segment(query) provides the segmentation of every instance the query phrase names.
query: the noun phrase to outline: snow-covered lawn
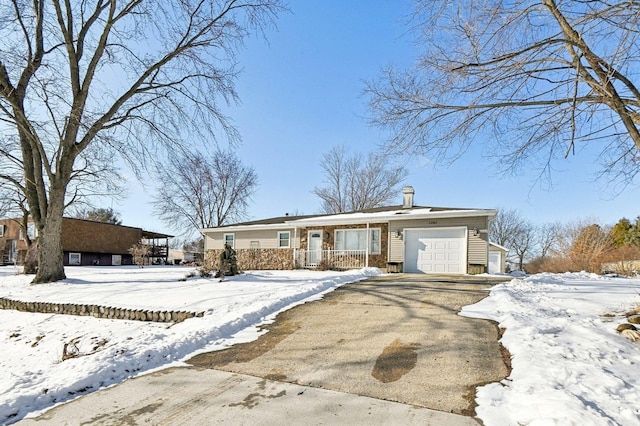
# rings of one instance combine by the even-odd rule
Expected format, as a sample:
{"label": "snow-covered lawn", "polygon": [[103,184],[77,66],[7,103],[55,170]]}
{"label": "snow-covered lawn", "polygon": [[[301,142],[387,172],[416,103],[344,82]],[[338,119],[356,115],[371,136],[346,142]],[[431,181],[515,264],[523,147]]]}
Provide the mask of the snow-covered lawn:
{"label": "snow-covered lawn", "polygon": [[[60,283],[32,286],[28,284],[32,277],[16,275],[14,268],[0,268],[0,295],[14,300],[105,305],[136,309],[159,309],[204,312],[204,316],[175,324],[103,319],[64,315],[38,314],[0,310],[0,424],[11,423],[67,400],[154,369],[175,365],[196,354],[255,339],[259,333],[256,325],[272,320],[278,312],[322,295],[345,283],[379,273],[376,269],[341,272],[311,272],[305,271],[255,272],[230,278],[221,283],[216,279],[190,278],[187,282],[179,281],[194,269],[177,267],[151,267],[142,269],[126,267],[75,267],[66,269],[68,279]],[[616,333],[617,325],[626,322],[625,313],[640,304],[640,279],[608,278],[582,273],[561,275],[545,274],[519,278],[494,287],[489,297],[474,305],[463,308],[463,315],[495,320],[506,329],[502,342],[512,354],[513,371],[507,380],[478,388],[477,413],[486,425],[640,425],[640,343],[633,343]],[[77,345],[79,356],[62,361],[64,343]]]}
{"label": "snow-covered lawn", "polygon": [[[381,272],[375,268],[343,272],[279,271],[249,273],[228,278],[221,282],[217,279],[193,278],[181,282],[194,268],[179,267],[66,267],[67,280],[53,284],[29,285],[32,276],[17,275],[14,267],[0,267],[0,296],[14,300],[59,303],[92,304],[134,309],[169,310],[204,312],[204,316],[173,324],[97,318],[81,316],[42,314],[0,310],[0,424],[11,423],[59,403],[151,370],[179,364],[197,353],[224,348],[236,343],[255,339],[259,333],[256,326],[273,319],[277,313],[300,303],[319,297],[344,283],[356,281]],[[77,347],[79,356],[62,361],[64,343],[68,344],[67,354]]]}
{"label": "snow-covered lawn", "polygon": [[640,304],[640,279],[608,278],[586,273],[568,274],[540,274],[494,286],[489,297],[476,304],[462,308],[462,315],[496,320],[506,330],[501,342],[511,352],[513,371],[508,379],[479,388],[477,392],[477,415],[488,425],[640,425],[640,344],[629,341],[616,332],[617,325],[627,322],[625,314]]}

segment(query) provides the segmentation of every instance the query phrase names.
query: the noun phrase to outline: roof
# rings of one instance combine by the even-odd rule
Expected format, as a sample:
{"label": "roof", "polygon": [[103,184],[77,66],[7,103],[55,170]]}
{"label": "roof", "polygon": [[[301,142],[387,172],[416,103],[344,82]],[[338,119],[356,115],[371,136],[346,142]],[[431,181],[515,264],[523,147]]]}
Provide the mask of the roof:
{"label": "roof", "polygon": [[134,227],[120,224],[117,224],[92,220],[79,218],[64,217],[63,220],[79,221],[111,226],[115,227],[135,229],[140,229],[143,238],[148,238],[152,239],[159,238],[171,238],[175,236],[171,235],[150,231],[145,230],[138,227]]}
{"label": "roof", "polygon": [[[68,217],[64,216],[62,220],[68,221],[72,221],[93,223],[98,224],[102,226],[107,226],[123,228],[136,229],[140,230],[144,238],[148,238],[152,239],[159,238],[171,238],[175,236],[166,234],[150,231],[145,230],[141,228],[106,222],[97,221],[86,219]],[[23,218],[5,218],[0,220],[0,222],[9,221],[14,221],[21,222]],[[29,218],[29,222],[33,222],[31,218]]]}
{"label": "roof", "polygon": [[492,247],[497,248],[497,249],[508,253],[509,249],[496,243],[490,241],[489,243],[490,247]]}
{"label": "roof", "polygon": [[175,236],[167,234],[166,234],[150,231],[149,231],[142,229],[141,232],[142,232],[142,236],[143,238],[154,239],[167,238],[171,238]]}
{"label": "roof", "polygon": [[395,205],[361,210],[344,213],[291,216],[284,216],[220,226],[211,228],[201,229],[203,233],[207,231],[230,231],[234,230],[300,228],[298,227],[317,226],[332,224],[357,224],[412,219],[435,218],[481,216],[495,216],[496,210],[464,208],[433,207],[417,206],[405,208],[401,205]]}

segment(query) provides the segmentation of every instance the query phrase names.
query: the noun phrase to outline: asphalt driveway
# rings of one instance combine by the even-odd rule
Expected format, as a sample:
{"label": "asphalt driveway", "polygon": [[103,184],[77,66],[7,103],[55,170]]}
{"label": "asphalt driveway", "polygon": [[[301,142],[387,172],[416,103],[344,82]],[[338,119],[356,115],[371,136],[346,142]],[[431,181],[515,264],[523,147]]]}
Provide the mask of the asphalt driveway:
{"label": "asphalt driveway", "polygon": [[376,398],[473,417],[475,388],[480,385],[501,380],[509,374],[502,357],[497,325],[490,321],[471,319],[456,315],[463,306],[472,304],[487,296],[489,287],[497,282],[483,277],[465,276],[461,277],[400,274],[377,277],[346,285],[330,293],[322,300],[305,304],[279,314],[275,322],[267,327],[268,332],[253,342],[234,346],[227,350],[199,355],[189,361],[195,367],[216,369],[274,380]]}
{"label": "asphalt driveway", "polygon": [[504,379],[508,371],[501,354],[496,323],[457,316],[462,306],[474,303],[487,295],[492,282],[482,277],[441,277],[401,274],[378,277],[346,285],[326,295],[324,299],[302,305],[281,313],[258,340],[222,351],[198,355],[189,361],[191,367],[166,369],[139,377],[61,405],[33,419],[25,419],[17,424],[77,425],[82,424],[128,425],[135,424],[214,424],[223,423],[249,425],[389,424],[454,426],[478,424],[473,418],[475,386]]}

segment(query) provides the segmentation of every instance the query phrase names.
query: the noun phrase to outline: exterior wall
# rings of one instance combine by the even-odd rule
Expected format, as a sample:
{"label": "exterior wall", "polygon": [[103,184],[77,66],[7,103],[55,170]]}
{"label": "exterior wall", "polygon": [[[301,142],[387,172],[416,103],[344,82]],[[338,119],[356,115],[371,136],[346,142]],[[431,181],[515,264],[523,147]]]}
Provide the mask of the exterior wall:
{"label": "exterior wall", "polygon": [[[98,253],[83,252],[69,251],[64,251],[63,257],[63,261],[65,266],[69,266],[69,253],[80,253],[80,258],[81,262],[80,265],[85,266],[91,265],[98,266],[112,266],[112,254]],[[129,254],[121,254],[121,265],[133,265],[133,257]],[[70,266],[76,266],[75,264]]]}
{"label": "exterior wall", "polygon": [[235,249],[253,249],[251,242],[257,242],[260,249],[273,249],[286,250],[277,247],[278,239],[278,232],[290,232],[290,248],[298,248],[300,242],[299,231],[296,237],[296,231],[292,228],[287,228],[263,230],[241,231],[226,231],[223,229],[213,232],[207,232],[205,235],[205,251],[210,250],[224,250],[224,234],[234,234],[235,244]]}
{"label": "exterior wall", "polygon": [[[335,231],[342,229],[365,229],[368,227],[364,224],[359,224],[355,225],[338,225],[304,228],[300,230],[300,248],[307,250],[308,231],[321,230],[323,235],[323,250],[331,250],[335,249]],[[380,255],[369,255],[369,261],[368,263],[370,267],[387,268],[388,241],[389,227],[387,223],[370,223],[369,228],[381,228]]]}
{"label": "exterior wall", "polygon": [[125,255],[129,255],[129,249],[141,239],[142,235],[142,229],[91,221],[76,219],[64,218],[62,225],[62,240],[63,250],[67,252],[120,254]]}
{"label": "exterior wall", "polygon": [[[78,219],[63,218],[62,229],[62,242],[64,254],[64,265],[69,266],[69,253],[81,253],[81,265],[95,265],[108,266],[112,264],[111,254],[118,254],[122,256],[122,265],[129,265],[134,264],[128,250],[142,238],[142,230],[137,228]],[[22,263],[27,249],[25,240],[20,238],[20,223],[13,219],[0,220],[0,226],[4,226],[4,235],[0,239],[0,250],[3,262],[11,249],[11,241],[16,240],[18,263]]]}
{"label": "exterior wall", "polygon": [[500,270],[501,272],[505,272],[506,268],[506,261],[507,251],[504,250],[500,248],[489,245],[489,252],[500,252],[501,254]]}
{"label": "exterior wall", "polygon": [[[351,225],[312,226],[296,230],[284,228],[278,229],[243,231],[234,232],[222,230],[205,233],[205,250],[207,254],[207,265],[215,265],[212,269],[217,269],[218,256],[223,249],[225,233],[233,233],[239,268],[244,270],[255,269],[294,269],[292,248],[307,249],[308,231],[321,231],[323,236],[322,250],[334,250],[335,229],[367,229],[365,224]],[[389,262],[404,262],[404,241],[396,233],[405,229],[420,228],[467,227],[467,273],[484,273],[488,265],[488,219],[485,215],[477,217],[467,217],[393,221],[389,223],[370,223],[369,228],[381,228],[381,255],[369,255],[369,266],[383,268],[387,268]],[[292,246],[290,249],[276,249],[278,231],[291,231]],[[259,249],[252,248],[251,241],[259,243]],[[479,235],[473,235],[474,227],[480,231]]]}
{"label": "exterior wall", "polygon": [[[467,261],[469,268],[468,273],[477,273],[488,265],[488,217],[470,217],[448,218],[424,220],[413,220],[391,221],[389,227],[389,262],[404,262],[404,243],[401,237],[396,236],[398,231],[402,232],[404,229],[419,228],[429,228],[452,227],[466,226],[468,230]],[[473,228],[478,228],[481,233],[477,236],[473,235]]]}
{"label": "exterior wall", "polygon": [[11,219],[0,220],[0,226],[3,226],[3,235],[0,239],[0,263],[8,261],[8,257],[11,250],[12,241],[16,241],[16,252],[18,263],[21,263],[26,253],[27,247],[25,240],[20,238],[20,225],[18,221]]}
{"label": "exterior wall", "polygon": [[[307,250],[308,230],[321,230],[323,235],[323,250],[334,250],[335,229],[366,229],[366,225],[362,225],[338,225],[303,228],[296,231],[292,229],[278,229],[255,231],[223,232],[222,230],[205,234],[205,240],[206,264],[213,269],[218,269],[217,264],[219,255],[223,249],[224,234],[233,232],[235,239],[235,249],[237,253],[238,266],[241,270],[272,269],[283,270],[295,268],[293,250],[297,248]],[[387,268],[388,239],[388,223],[383,223],[369,224],[369,228],[381,228],[381,255],[369,255],[369,267]],[[292,248],[287,249],[277,248],[277,237],[279,231],[291,231]],[[251,248],[251,241],[259,241],[259,249]]]}
{"label": "exterior wall", "polygon": [[[236,253],[238,269],[243,271],[248,270],[290,270],[294,269],[294,249],[282,249],[273,248],[269,249],[236,249]],[[205,259],[205,265],[212,270],[220,270],[219,257],[223,249],[206,250]]]}

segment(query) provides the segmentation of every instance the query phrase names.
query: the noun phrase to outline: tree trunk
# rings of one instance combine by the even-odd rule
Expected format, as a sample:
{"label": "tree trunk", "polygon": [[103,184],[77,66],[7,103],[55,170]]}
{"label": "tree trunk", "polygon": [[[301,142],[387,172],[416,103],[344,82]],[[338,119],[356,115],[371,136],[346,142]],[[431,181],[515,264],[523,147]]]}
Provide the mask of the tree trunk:
{"label": "tree trunk", "polygon": [[24,274],[36,274],[38,269],[38,242],[37,237],[35,240],[30,242],[28,245],[26,256],[24,262]]}
{"label": "tree trunk", "polygon": [[63,261],[62,234],[62,222],[64,207],[64,191],[61,197],[52,190],[50,201],[46,215],[43,219],[40,224],[36,223],[39,232],[38,241],[38,270],[32,284],[54,282],[66,278]]}

